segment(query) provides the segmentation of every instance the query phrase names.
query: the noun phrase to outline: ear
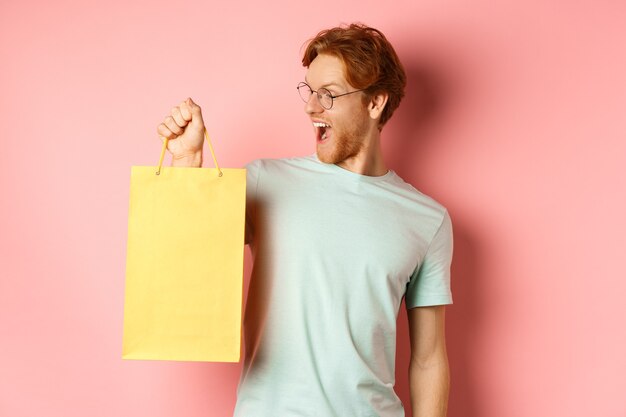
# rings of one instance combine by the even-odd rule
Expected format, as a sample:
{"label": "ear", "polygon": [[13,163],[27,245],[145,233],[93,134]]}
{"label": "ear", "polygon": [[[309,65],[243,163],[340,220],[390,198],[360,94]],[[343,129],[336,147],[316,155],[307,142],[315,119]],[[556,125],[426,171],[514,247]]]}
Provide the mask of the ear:
{"label": "ear", "polygon": [[380,118],[388,100],[389,96],[387,92],[382,91],[375,93],[372,97],[368,106],[368,110],[369,114],[372,119],[376,120],[380,119]]}

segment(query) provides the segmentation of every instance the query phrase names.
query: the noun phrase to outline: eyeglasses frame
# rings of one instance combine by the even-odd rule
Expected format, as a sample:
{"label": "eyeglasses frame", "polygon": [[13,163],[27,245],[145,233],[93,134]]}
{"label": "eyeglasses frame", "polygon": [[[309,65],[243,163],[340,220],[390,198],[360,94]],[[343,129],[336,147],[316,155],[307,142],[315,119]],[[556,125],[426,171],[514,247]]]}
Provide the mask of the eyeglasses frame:
{"label": "eyeglasses frame", "polygon": [[[333,107],[335,98],[338,98],[347,95],[366,90],[367,88],[352,91],[345,93],[334,95],[327,89],[323,87],[317,90],[313,90],[306,82],[300,82],[297,87],[298,92],[302,100],[306,103],[308,103],[308,100],[304,100],[304,99],[300,93],[300,86],[304,86],[308,87],[312,94],[309,97],[309,101],[314,92],[317,95],[318,101],[324,109],[329,110]],[[326,108],[326,107],[322,105],[319,90],[323,90],[321,89],[328,91],[329,95],[331,98],[331,103],[330,107]]]}

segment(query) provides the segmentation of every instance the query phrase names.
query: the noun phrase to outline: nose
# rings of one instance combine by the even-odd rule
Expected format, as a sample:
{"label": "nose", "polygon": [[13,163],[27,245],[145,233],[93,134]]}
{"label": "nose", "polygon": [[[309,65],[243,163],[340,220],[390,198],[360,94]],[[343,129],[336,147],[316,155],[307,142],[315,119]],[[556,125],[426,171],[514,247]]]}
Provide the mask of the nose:
{"label": "nose", "polygon": [[318,95],[314,92],[309,99],[305,104],[305,113],[309,114],[320,113],[324,111],[324,109],[319,102]]}

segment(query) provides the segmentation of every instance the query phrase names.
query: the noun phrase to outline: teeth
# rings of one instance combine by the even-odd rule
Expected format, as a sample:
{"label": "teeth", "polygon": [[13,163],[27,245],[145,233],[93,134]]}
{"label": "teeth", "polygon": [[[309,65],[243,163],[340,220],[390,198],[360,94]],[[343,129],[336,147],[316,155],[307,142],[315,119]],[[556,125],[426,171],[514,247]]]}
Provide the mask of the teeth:
{"label": "teeth", "polygon": [[313,125],[316,127],[330,127],[330,125],[324,123],[318,122],[313,122]]}

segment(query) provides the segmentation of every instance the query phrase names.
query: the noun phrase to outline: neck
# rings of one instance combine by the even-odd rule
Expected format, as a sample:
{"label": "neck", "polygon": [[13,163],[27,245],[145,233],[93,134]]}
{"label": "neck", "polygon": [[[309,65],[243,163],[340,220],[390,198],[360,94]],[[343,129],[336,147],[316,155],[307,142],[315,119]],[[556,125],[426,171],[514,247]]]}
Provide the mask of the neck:
{"label": "neck", "polygon": [[388,170],[383,158],[380,137],[380,131],[377,129],[366,138],[361,149],[358,154],[348,158],[335,164],[343,168],[358,174],[370,176],[381,176],[386,174]]}

